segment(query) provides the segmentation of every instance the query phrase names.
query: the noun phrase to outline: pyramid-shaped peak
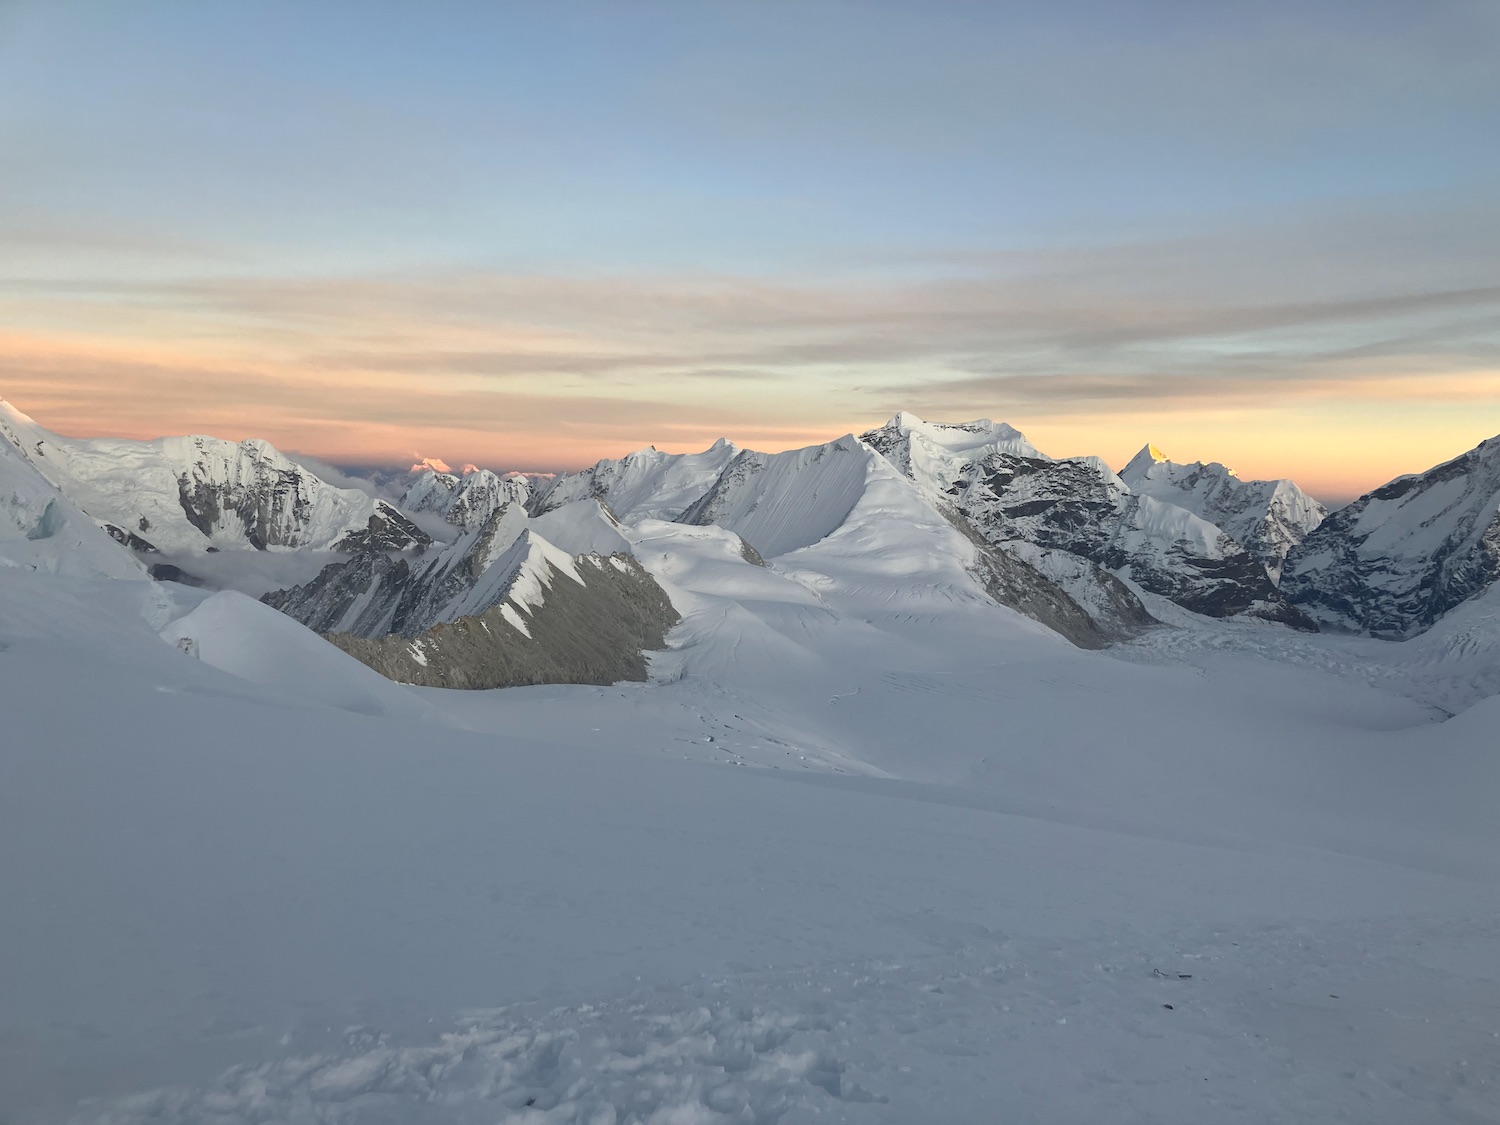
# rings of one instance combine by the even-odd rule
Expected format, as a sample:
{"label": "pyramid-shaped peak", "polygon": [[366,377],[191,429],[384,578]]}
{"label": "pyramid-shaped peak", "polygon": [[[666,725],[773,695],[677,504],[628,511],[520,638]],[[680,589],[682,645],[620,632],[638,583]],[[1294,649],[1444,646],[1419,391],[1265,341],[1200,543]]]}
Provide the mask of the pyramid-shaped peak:
{"label": "pyramid-shaped peak", "polygon": [[1160,465],[1172,466],[1172,462],[1158,446],[1149,442],[1119,471],[1119,476],[1128,483],[1133,480],[1138,480],[1148,475],[1155,466]]}

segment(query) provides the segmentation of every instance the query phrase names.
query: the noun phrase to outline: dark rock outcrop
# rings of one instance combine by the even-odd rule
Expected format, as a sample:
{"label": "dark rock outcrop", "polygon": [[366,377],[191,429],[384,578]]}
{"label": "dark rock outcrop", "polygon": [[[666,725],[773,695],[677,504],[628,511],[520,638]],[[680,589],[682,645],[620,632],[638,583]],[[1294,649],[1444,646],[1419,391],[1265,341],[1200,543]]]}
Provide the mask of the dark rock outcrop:
{"label": "dark rock outcrop", "polygon": [[1424,473],[1400,477],[1333,513],[1289,555],[1282,581],[1283,592],[1327,628],[1397,639],[1423,632],[1450,610],[1500,581],[1500,436]]}
{"label": "dark rock outcrop", "polygon": [[634,559],[623,555],[606,557],[591,555],[574,560],[583,582],[552,572],[547,596],[540,604],[518,611],[508,603],[437,625],[413,637],[393,635],[371,639],[342,633],[328,636],[334,644],[385,676],[401,682],[434,687],[481,689],[549,683],[603,684],[648,678],[647,651],[665,647],[666,634],[680,618],[664,591]]}

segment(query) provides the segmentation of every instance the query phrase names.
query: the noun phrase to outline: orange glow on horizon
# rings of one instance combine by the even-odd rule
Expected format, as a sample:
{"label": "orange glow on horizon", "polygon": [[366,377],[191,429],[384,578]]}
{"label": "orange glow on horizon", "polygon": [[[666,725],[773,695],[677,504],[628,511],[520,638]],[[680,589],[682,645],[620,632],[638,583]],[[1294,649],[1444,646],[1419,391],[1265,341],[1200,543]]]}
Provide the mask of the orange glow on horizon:
{"label": "orange glow on horizon", "polygon": [[344,465],[402,465],[424,460],[505,471],[568,472],[651,445],[672,453],[702,451],[720,437],[768,452],[814,444],[877,425],[902,407],[939,421],[989,416],[1016,425],[1041,449],[1056,457],[1094,452],[1118,469],[1148,440],[1176,461],[1219,460],[1247,479],[1289,477],[1323,499],[1344,501],[1401,474],[1423,471],[1500,432],[1500,372],[1381,376],[1354,382],[1279,387],[1276,408],[1183,397],[1107,410],[1033,402],[1014,410],[980,397],[923,405],[924,387],[916,382],[908,396],[885,389],[855,398],[810,388],[800,402],[734,383],[565,386],[553,393],[531,381],[478,388],[468,379],[416,381],[405,373],[325,373],[299,363],[239,364],[205,349],[146,341],[0,333],[0,396],[62,435],[146,439],[178,433],[207,433],[235,440],[261,437],[284,449]]}

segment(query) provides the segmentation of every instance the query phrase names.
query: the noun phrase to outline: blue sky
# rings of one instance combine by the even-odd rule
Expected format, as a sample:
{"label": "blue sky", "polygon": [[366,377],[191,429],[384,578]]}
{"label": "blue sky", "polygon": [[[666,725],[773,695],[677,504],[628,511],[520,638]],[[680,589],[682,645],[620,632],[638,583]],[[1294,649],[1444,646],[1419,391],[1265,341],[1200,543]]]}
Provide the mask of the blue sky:
{"label": "blue sky", "polygon": [[[1119,459],[1151,437],[1180,457],[1234,457],[1257,472],[1323,473],[1326,492],[1389,474],[1386,460],[1338,478],[1306,458],[1310,444],[1340,458],[1403,434],[1415,458],[1456,453],[1500,428],[1500,7],[1492,3],[1225,4],[611,3],[510,4],[22,3],[0,4],[0,392],[59,429],[129,431],[240,426],[329,457],[401,457],[409,447],[459,460],[576,462],[644,443],[700,445],[723,431],[762,446],[835,436],[903,405],[932,416],[1006,416],[1059,454],[1092,450]],[[407,425],[390,400],[409,393],[423,400]]]}

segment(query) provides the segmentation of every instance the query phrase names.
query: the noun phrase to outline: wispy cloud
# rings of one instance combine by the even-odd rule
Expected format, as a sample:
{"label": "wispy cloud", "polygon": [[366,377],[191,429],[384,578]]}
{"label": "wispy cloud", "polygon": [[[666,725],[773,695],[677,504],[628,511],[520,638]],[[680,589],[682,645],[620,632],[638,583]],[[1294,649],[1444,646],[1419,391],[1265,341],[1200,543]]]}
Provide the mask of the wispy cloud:
{"label": "wispy cloud", "polygon": [[1298,219],[1130,244],[931,259],[918,270],[886,267],[804,281],[722,275],[540,276],[465,269],[359,277],[207,278],[123,283],[102,278],[0,280],[0,315],[17,329],[0,340],[3,391],[62,429],[147,433],[178,428],[253,433],[344,461],[403,457],[418,446],[450,459],[556,469],[647,443],[697,447],[720,433],[776,446],[821,439],[899,406],[1031,420],[1175,414],[1337,400],[1355,404],[1459,403],[1500,414],[1500,205],[1455,208],[1442,237],[1466,249],[1443,254],[1441,267],[1411,254],[1412,242],[1435,238],[1430,217],[1364,215],[1312,227]]}

